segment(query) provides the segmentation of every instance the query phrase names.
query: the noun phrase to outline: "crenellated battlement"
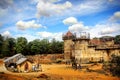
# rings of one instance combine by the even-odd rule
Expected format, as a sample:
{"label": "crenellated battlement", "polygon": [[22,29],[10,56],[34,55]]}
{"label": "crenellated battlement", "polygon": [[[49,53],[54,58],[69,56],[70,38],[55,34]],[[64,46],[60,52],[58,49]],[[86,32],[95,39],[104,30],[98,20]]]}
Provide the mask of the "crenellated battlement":
{"label": "crenellated battlement", "polygon": [[65,40],[69,40],[70,39],[74,40],[83,39],[90,39],[90,33],[84,32],[75,33],[71,33],[69,30],[67,33],[62,35],[62,39]]}

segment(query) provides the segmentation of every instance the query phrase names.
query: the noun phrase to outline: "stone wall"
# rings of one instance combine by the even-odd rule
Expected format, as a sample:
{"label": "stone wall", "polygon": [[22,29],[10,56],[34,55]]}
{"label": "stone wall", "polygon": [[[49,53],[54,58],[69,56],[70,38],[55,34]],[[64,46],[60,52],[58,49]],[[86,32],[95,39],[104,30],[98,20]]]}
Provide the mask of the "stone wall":
{"label": "stone wall", "polygon": [[73,43],[72,40],[64,40],[64,57],[67,61],[68,60],[71,58],[72,54],[72,47]]}
{"label": "stone wall", "polygon": [[[120,50],[119,48],[115,48],[111,49],[113,48],[109,49],[110,48],[106,49],[105,47],[100,47],[102,48],[97,50],[95,46],[88,47],[89,45],[89,40],[85,39],[80,39],[76,40],[78,39],[71,41],[73,40],[64,40],[64,58],[66,59],[70,59],[72,55],[73,56],[74,56],[78,63],[86,63],[92,61],[90,62],[95,62],[102,61],[102,60],[106,61],[110,60],[112,54],[119,55],[120,55]],[[107,47],[114,45],[114,43],[112,40],[111,42],[109,41],[107,42],[105,42],[105,46],[109,46]],[[99,46],[98,44],[97,46]]]}

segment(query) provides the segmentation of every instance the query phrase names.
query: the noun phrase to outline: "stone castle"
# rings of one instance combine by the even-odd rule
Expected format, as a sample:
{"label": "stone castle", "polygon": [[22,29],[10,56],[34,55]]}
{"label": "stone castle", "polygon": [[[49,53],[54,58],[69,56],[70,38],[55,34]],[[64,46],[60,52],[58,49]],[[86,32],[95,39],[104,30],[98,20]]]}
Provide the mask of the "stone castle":
{"label": "stone castle", "polygon": [[76,59],[78,63],[87,63],[91,61],[92,62],[107,61],[109,61],[111,57],[112,54],[116,55],[120,55],[120,47],[119,45],[115,45],[114,43],[114,39],[113,37],[109,38],[106,38],[108,37],[101,39],[103,38],[99,39],[90,39],[90,34],[85,32],[78,33],[80,34],[77,36],[69,31],[65,34],[64,33],[62,38],[64,41],[64,56],[65,60],[71,60],[72,58]]}

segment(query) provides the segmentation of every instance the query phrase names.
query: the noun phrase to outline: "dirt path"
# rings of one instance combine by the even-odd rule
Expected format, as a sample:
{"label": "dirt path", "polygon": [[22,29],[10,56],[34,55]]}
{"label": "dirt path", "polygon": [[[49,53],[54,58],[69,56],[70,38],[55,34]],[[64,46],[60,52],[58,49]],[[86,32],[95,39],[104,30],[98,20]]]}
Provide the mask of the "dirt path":
{"label": "dirt path", "polygon": [[[43,72],[56,75],[62,76],[63,80],[120,80],[120,78],[118,78],[106,75],[101,73],[93,72],[87,72],[86,69],[79,70],[75,70],[71,68],[70,69],[70,65],[58,65],[55,64],[51,65],[47,65],[49,66],[43,65],[45,71]],[[101,67],[101,65],[97,66],[91,66],[90,68],[93,70],[101,70],[102,65]]]}

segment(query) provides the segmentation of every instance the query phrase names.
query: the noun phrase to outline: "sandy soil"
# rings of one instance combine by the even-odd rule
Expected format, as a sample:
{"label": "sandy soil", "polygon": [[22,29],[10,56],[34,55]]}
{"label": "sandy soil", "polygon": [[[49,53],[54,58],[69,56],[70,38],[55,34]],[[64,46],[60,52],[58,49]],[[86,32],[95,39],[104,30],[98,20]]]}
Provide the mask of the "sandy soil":
{"label": "sandy soil", "polygon": [[120,80],[120,78],[114,77],[113,77],[110,75],[108,75],[102,72],[104,71],[101,70],[102,66],[102,65],[89,66],[90,65],[88,65],[90,69],[92,71],[89,72],[85,70],[87,69],[75,70],[70,67],[70,65],[62,65],[64,64],[60,65],[52,64],[54,65],[47,65],[49,66],[43,65],[44,69],[45,74],[46,73],[58,75],[63,77],[61,78],[64,80]]}
{"label": "sandy soil", "polygon": [[[0,80],[120,80],[120,78],[111,76],[112,75],[107,74],[101,69],[102,65],[101,64],[97,65],[93,65],[93,66],[90,64],[86,66],[88,66],[90,70],[91,71],[87,71],[86,68],[78,70],[75,70],[71,68],[71,65],[59,64],[42,64],[42,70],[43,70],[42,72],[38,72],[24,73],[14,73],[7,71],[5,67],[4,66],[3,62],[0,59]],[[87,65],[85,63],[84,65],[81,66],[83,66]]]}

